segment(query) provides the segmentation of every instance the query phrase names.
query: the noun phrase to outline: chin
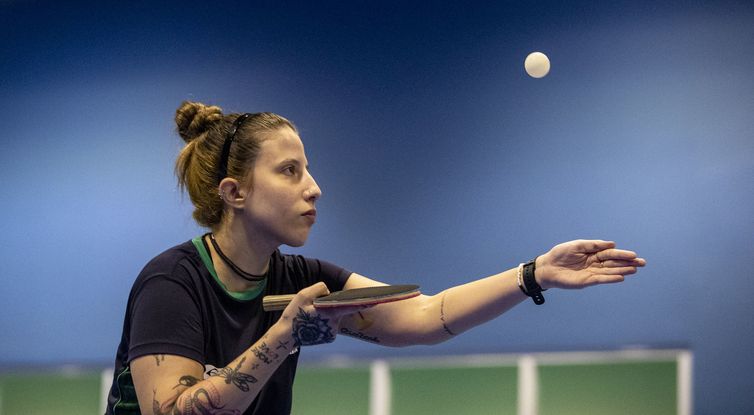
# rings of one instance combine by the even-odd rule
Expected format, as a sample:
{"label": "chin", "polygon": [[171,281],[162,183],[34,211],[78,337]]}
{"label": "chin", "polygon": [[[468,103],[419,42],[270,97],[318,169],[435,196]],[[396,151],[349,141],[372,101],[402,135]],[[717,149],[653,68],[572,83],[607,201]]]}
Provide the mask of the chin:
{"label": "chin", "polygon": [[302,237],[294,238],[289,239],[285,244],[291,247],[299,247],[304,246],[308,238],[308,234]]}

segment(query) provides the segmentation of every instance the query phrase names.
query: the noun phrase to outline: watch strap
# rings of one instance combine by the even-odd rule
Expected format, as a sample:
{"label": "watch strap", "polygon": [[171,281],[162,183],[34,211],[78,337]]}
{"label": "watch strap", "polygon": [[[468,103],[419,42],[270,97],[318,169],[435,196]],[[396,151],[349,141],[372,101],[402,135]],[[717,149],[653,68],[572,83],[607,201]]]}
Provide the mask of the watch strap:
{"label": "watch strap", "polygon": [[544,291],[540,285],[536,282],[535,273],[536,268],[535,265],[536,258],[524,264],[522,272],[523,274],[523,281],[525,293],[527,296],[531,297],[536,305],[540,305],[544,304],[545,300],[542,292]]}

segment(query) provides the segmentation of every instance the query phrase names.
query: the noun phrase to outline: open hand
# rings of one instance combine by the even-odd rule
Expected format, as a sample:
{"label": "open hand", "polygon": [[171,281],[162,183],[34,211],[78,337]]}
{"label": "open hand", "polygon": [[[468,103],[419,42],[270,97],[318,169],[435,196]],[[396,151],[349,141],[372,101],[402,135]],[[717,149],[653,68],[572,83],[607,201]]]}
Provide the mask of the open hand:
{"label": "open hand", "polygon": [[557,245],[545,254],[538,257],[536,261],[535,279],[545,289],[553,287],[575,289],[600,284],[622,282],[625,276],[636,273],[638,267],[642,267],[647,264],[644,259],[638,258],[636,252],[625,250],[615,249],[615,243],[611,241],[595,240],[575,240]]}

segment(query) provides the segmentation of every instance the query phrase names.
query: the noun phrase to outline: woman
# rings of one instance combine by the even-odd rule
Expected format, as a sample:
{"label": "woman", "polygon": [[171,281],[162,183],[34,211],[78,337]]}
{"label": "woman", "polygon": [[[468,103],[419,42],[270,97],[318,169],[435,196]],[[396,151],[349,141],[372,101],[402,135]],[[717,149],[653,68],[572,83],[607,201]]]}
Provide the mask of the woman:
{"label": "woman", "polygon": [[[532,261],[496,275],[445,290],[437,295],[419,297],[369,308],[314,309],[313,300],[332,291],[383,284],[321,260],[281,254],[279,245],[303,246],[316,219],[316,203],[322,192],[309,172],[304,147],[292,122],[272,113],[224,115],[219,107],[185,101],[176,112],[177,131],[187,143],[175,163],[180,185],[187,189],[195,208],[193,217],[212,232],[163,252],[148,263],[135,282],[128,300],[122,338],[115,361],[116,368],[106,414],[267,414],[290,413],[293,380],[300,347],[330,342],[340,333],[384,345],[437,344],[501,314],[530,296],[539,305],[545,300],[540,292],[550,288],[580,288],[597,284],[620,282],[646,263],[632,251],[618,250],[612,242],[579,240],[561,244]],[[263,295],[298,293],[284,311],[267,313],[260,307]]]}

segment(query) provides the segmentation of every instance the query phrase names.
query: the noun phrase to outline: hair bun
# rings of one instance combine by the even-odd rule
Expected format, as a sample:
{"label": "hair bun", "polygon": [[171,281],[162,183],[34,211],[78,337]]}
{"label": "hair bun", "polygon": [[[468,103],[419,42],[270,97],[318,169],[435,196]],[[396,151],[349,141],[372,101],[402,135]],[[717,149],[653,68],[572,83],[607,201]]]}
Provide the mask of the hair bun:
{"label": "hair bun", "polygon": [[187,144],[206,132],[213,123],[220,121],[223,117],[222,109],[217,106],[209,106],[198,102],[184,101],[176,111],[175,119],[178,133]]}

